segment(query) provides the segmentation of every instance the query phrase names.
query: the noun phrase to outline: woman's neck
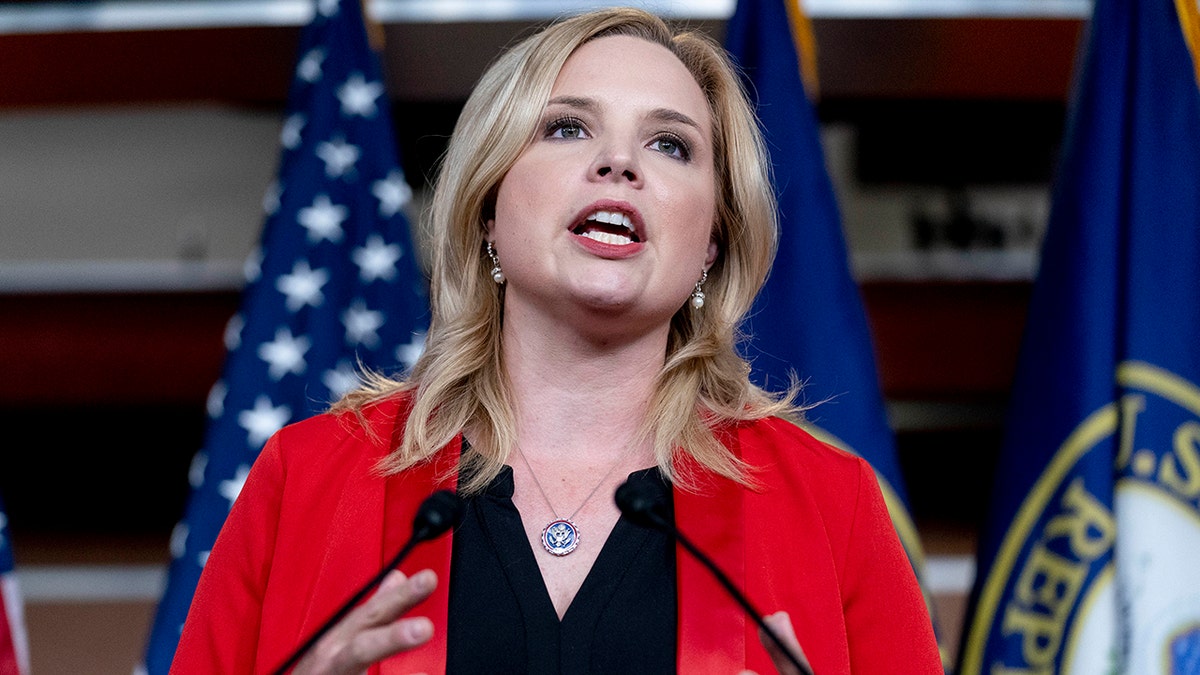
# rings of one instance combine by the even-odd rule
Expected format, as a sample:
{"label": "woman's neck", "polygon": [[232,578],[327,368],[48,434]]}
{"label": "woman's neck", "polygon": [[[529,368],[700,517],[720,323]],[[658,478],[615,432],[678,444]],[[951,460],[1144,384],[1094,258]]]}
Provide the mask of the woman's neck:
{"label": "woman's neck", "polygon": [[648,446],[638,451],[631,447],[645,419],[665,357],[667,329],[620,340],[598,339],[582,334],[563,324],[506,320],[503,341],[504,365],[514,398],[520,447],[528,454],[552,453],[562,460],[617,456],[632,452],[642,455],[640,464],[654,461]]}

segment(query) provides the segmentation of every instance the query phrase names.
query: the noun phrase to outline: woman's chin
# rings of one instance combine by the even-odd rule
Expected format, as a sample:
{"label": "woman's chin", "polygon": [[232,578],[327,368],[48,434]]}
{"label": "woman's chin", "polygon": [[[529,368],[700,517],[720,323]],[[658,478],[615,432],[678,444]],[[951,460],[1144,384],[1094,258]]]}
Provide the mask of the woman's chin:
{"label": "woman's chin", "polygon": [[643,293],[628,292],[624,293],[610,291],[582,295],[578,297],[578,303],[592,319],[605,323],[607,328],[614,329],[619,326],[636,327],[638,333],[657,327],[666,328],[677,310],[683,304],[659,297],[648,297]]}
{"label": "woman's chin", "polygon": [[618,315],[633,312],[637,312],[646,304],[647,298],[643,289],[622,281],[618,283],[588,283],[580,284],[573,288],[568,301],[572,301],[590,310],[600,312],[608,312]]}

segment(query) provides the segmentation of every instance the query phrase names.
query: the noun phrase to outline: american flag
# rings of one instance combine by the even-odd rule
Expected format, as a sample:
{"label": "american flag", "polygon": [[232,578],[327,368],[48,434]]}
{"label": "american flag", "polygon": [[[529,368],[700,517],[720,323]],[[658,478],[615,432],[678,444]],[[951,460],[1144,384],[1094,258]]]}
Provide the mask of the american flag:
{"label": "american flag", "polygon": [[14,562],[5,509],[2,501],[0,501],[0,675],[21,675],[29,672],[29,653],[23,617],[23,606],[14,572]]}
{"label": "american flag", "polygon": [[281,161],[278,177],[263,200],[266,218],[260,246],[248,259],[240,311],[229,322],[224,336],[228,352],[222,376],[208,396],[209,422],[203,449],[195,456],[189,475],[192,491],[184,518],[176,527],[169,542],[173,559],[145,654],[145,672],[167,674],[199,575],[214,541],[257,456],[269,436],[284,425],[318,413],[359,382],[359,366],[391,374],[411,365],[422,350],[427,319],[427,298],[415,258],[404,210],[412,194],[399,167],[379,58],[369,47],[358,0],[318,0],[313,19],[303,32],[281,136]]}

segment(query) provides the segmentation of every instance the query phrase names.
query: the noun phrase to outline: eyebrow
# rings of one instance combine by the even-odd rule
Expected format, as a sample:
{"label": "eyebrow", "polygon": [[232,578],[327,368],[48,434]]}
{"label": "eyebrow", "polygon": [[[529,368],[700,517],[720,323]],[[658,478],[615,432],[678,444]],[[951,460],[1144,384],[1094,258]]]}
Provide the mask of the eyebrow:
{"label": "eyebrow", "polygon": [[[668,108],[657,108],[650,111],[648,117],[658,121],[680,123],[694,128],[698,132],[702,132],[699,124],[689,116],[676,110]],[[580,109],[590,112],[597,112],[600,106],[597,100],[589,97],[569,96],[560,96],[551,99],[547,105],[561,105]]]}

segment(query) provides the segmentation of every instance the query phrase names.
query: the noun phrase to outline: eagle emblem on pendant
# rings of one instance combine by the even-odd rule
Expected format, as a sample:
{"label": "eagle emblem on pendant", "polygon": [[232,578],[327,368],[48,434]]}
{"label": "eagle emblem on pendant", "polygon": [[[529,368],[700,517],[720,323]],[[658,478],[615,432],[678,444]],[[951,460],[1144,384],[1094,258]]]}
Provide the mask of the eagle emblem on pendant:
{"label": "eagle emblem on pendant", "polygon": [[577,547],[579,540],[579,532],[577,526],[569,520],[559,519],[549,523],[542,531],[541,536],[542,543],[546,551],[553,555],[564,556],[572,552]]}

